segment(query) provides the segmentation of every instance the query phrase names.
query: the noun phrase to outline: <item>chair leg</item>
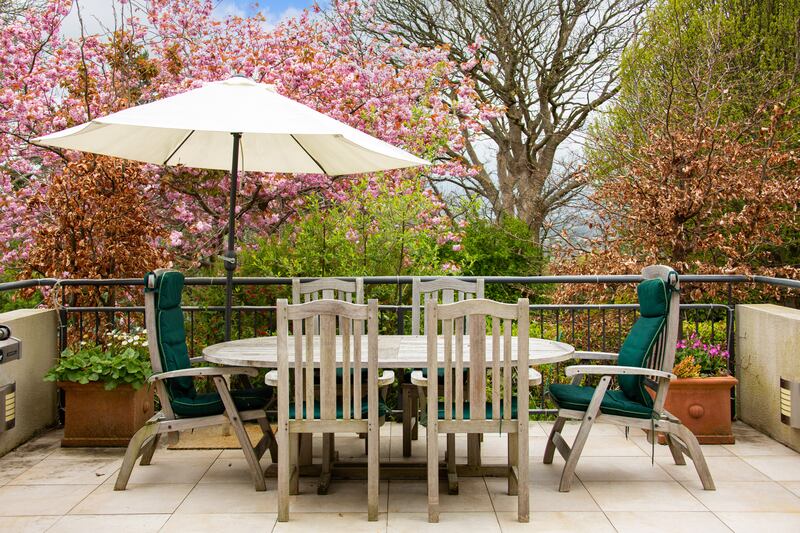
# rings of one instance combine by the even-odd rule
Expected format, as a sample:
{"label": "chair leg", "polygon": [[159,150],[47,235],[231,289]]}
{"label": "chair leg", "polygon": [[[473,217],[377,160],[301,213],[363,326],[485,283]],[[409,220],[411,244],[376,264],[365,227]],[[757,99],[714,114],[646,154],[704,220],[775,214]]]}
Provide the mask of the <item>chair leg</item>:
{"label": "chair leg", "polygon": [[520,422],[520,427],[517,433],[517,471],[518,521],[524,523],[529,522],[529,508],[530,504],[529,499],[529,430],[529,422],[527,419]]}
{"label": "chair leg", "polygon": [[142,446],[148,439],[153,438],[157,435],[159,427],[159,422],[148,422],[134,434],[126,450],[122,465],[118,474],[114,489],[115,491],[125,490],[136,461],[140,454]]}
{"label": "chair leg", "polygon": [[669,433],[665,433],[666,440],[670,450],[671,454],[676,465],[687,465],[680,447],[673,436]]}
{"label": "chair leg", "polygon": [[419,426],[419,418],[420,400],[418,392],[416,388],[412,386],[411,391],[411,398],[413,417],[413,424],[411,432],[411,440],[418,440]]}
{"label": "chair leg", "polygon": [[555,445],[554,436],[561,433],[567,419],[563,417],[558,417],[554,423],[546,444],[543,461],[544,464],[552,464],[555,450]]}
{"label": "chair leg", "polygon": [[402,436],[402,449],[403,457],[411,457],[412,426],[412,419],[411,415],[413,404],[412,393],[413,395],[413,386],[405,384],[402,387],[403,398],[402,396],[403,423]]}
{"label": "chair leg", "polygon": [[290,479],[292,475],[292,454],[288,453],[290,446],[290,436],[288,430],[288,426],[283,425],[279,425],[277,434],[278,446],[283,452],[278,455],[278,478],[277,482],[278,494],[278,522],[288,522],[290,485]]}
{"label": "chair leg", "polygon": [[[298,460],[299,458],[300,440],[301,434],[294,433],[289,435],[289,451],[291,468],[289,482],[289,494],[294,495],[299,494],[299,484],[300,464]],[[279,457],[284,454],[279,453]]]}
{"label": "chair leg", "polygon": [[703,486],[704,490],[715,490],[715,485],[701,448],[694,434],[685,426],[678,423],[672,424],[678,438],[684,442]]}
{"label": "chair leg", "polygon": [[508,495],[513,496],[518,495],[519,485],[519,481],[517,478],[517,474],[519,463],[519,451],[518,442],[519,444],[518,432],[507,434],[508,471]]}
{"label": "chair leg", "polygon": [[576,436],[562,473],[559,488],[559,492],[569,492],[574,476],[578,461],[588,438],[590,430],[594,420],[594,416],[585,416]]}
{"label": "chair leg", "polygon": [[148,444],[143,448],[140,462],[140,466],[145,466],[150,465],[154,454],[158,446],[160,441],[161,435],[157,433],[158,434],[154,435],[149,444]]}
{"label": "chair leg", "polygon": [[436,420],[429,418],[427,428],[427,458],[428,500],[428,521],[431,523],[439,523],[439,496],[438,492],[439,486],[438,437],[438,424]]}
{"label": "chair leg", "polygon": [[332,467],[333,449],[334,441],[332,433],[324,433],[322,439],[322,465],[317,494],[324,495],[328,493],[332,472]]}
{"label": "chair leg", "polygon": [[446,437],[446,456],[448,479],[448,494],[453,495],[459,495],[459,490],[456,461],[456,451],[455,434],[449,433]]}
{"label": "chair leg", "polygon": [[270,453],[272,462],[275,465],[278,461],[278,449],[276,437],[268,420],[265,416],[264,418],[259,418],[258,421],[264,435],[267,435],[270,440],[268,445],[268,449]]}
{"label": "chair leg", "polygon": [[219,376],[215,376],[214,381],[226,411],[227,416],[231,426],[234,431],[241,446],[244,455],[250,469],[256,491],[266,491],[266,485],[265,476],[248,434],[244,427],[240,416],[227,387],[224,378]]}
{"label": "chair leg", "polygon": [[367,482],[368,496],[368,521],[378,521],[379,499],[379,489],[380,439],[380,427],[376,424],[369,424],[369,429],[366,441],[368,445],[368,478]]}

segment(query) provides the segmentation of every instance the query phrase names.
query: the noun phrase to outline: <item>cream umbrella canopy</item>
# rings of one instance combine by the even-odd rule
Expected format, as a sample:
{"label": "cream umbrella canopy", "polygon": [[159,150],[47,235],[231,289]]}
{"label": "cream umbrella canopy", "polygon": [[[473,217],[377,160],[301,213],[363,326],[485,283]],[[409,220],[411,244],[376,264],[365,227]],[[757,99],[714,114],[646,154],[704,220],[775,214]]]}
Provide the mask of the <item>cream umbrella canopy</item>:
{"label": "cream umbrella canopy", "polygon": [[202,87],[95,119],[87,123],[35,139],[34,144],[93,153],[161,165],[181,165],[193,168],[231,170],[227,252],[224,257],[226,274],[225,339],[230,340],[233,273],[236,267],[235,238],[236,197],[239,170],[282,173],[341,175],[364,173],[426,165],[428,162],[277,93],[273,86],[257,83],[249,78],[235,76],[226,80],[207,83]]}

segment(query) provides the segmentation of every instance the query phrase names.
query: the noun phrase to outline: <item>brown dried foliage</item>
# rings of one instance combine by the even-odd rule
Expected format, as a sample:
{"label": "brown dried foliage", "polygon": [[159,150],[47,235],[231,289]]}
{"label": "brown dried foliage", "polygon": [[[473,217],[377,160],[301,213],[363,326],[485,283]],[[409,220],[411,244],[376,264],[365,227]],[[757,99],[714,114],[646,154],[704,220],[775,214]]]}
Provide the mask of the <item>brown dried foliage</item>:
{"label": "brown dried foliage", "polygon": [[[44,207],[44,216],[39,222],[24,274],[28,276],[64,277],[101,279],[109,278],[140,277],[150,269],[170,264],[164,247],[158,246],[158,241],[164,237],[164,230],[158,221],[152,220],[146,197],[148,182],[139,165],[121,160],[107,157],[85,156],[66,165],[62,171],[52,176],[50,186],[38,196],[31,200],[32,208]],[[89,293],[71,294],[71,305],[101,304],[110,306],[114,300],[113,291],[103,290]]]}
{"label": "brown dried foliage", "polygon": [[[559,272],[594,274],[636,274],[646,264],[665,263],[683,273],[764,275],[796,277],[800,269],[796,265],[784,264],[778,250],[800,233],[800,218],[797,209],[800,198],[800,153],[791,145],[794,117],[776,105],[766,114],[765,126],[753,131],[749,124],[733,123],[724,126],[701,124],[691,128],[675,128],[671,131],[656,126],[646,133],[649,141],[615,159],[626,162],[598,182],[592,197],[601,225],[591,252],[557,262]],[[694,287],[688,291],[695,300],[714,293],[720,286]],[[569,299],[575,294],[561,294],[561,299]]]}

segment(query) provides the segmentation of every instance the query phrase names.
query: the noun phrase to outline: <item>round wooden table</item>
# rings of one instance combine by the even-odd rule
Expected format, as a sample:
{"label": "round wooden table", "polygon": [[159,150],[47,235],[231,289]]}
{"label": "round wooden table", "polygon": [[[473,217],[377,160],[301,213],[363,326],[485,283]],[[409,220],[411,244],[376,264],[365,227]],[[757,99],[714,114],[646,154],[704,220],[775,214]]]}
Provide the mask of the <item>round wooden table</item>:
{"label": "round wooden table", "polygon": [[[202,352],[205,360],[212,363],[233,366],[240,366],[277,369],[277,337],[269,336],[228,341],[206,347]],[[425,335],[380,335],[378,342],[378,367],[386,369],[427,368],[427,340]],[[575,350],[573,346],[561,342],[537,338],[529,338],[529,363],[531,367],[566,361],[574,356]],[[459,475],[473,476],[492,475],[505,475],[507,465],[481,465],[478,435],[468,435],[475,444],[470,449],[467,465],[459,465]],[[381,478],[407,479],[416,472],[417,477],[424,478],[426,474],[426,463],[415,464],[405,461],[398,463],[381,460]],[[306,475],[319,475],[317,465],[311,465],[310,448],[310,439],[304,444],[301,438],[301,474]],[[337,470],[350,479],[357,475],[365,466],[360,463],[337,464]],[[464,335],[463,340],[464,367],[469,369],[469,335]],[[486,367],[491,366],[492,340],[489,335],[486,339]],[[337,364],[342,362],[342,349],[341,338],[337,336]],[[362,336],[362,354],[366,358],[367,348],[367,335]],[[516,337],[512,337],[512,353],[516,359]],[[317,358],[320,352],[316,335],[314,352]],[[289,358],[293,360],[293,349],[290,349]],[[287,346],[293,347],[291,335]],[[440,345],[437,353],[444,354]],[[438,341],[443,344],[441,337]]]}
{"label": "round wooden table", "polygon": [[[269,336],[236,340],[214,344],[203,349],[203,356],[209,362],[223,365],[273,368],[277,368],[277,337]],[[380,335],[378,343],[378,365],[382,368],[422,368],[427,366],[427,343],[425,335]],[[529,338],[529,362],[531,366],[561,362],[572,358],[575,352],[574,346],[564,343],[545,339]],[[464,335],[464,365],[468,367],[469,355],[469,335]],[[490,362],[491,346],[491,337],[486,339],[487,367]],[[341,343],[337,340],[337,360],[341,361]],[[512,337],[512,353],[516,355],[516,337]],[[366,334],[362,338],[363,345],[362,353],[366,354]],[[289,346],[294,346],[290,336]],[[315,354],[319,354],[320,350],[315,348]],[[290,361],[293,356],[290,350]]]}

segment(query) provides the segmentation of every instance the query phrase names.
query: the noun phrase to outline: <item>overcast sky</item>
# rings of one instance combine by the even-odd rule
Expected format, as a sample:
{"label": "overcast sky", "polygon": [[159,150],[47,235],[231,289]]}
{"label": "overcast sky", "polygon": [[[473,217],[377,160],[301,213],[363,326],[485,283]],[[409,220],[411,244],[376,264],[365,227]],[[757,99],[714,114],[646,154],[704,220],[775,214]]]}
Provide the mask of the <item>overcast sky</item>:
{"label": "overcast sky", "polygon": [[[313,0],[265,0],[256,5],[255,0],[216,0],[215,12],[221,19],[232,14],[243,16],[251,15],[258,11],[264,12],[268,20],[273,23],[285,18],[293,16],[303,9],[309,7],[313,4]],[[79,5],[86,32],[90,34],[101,32],[103,27],[113,27],[113,21],[114,5],[119,10],[119,4],[111,0],[76,0]],[[74,1],[72,10],[63,25],[63,32],[68,36],[80,36],[80,26],[77,14],[77,9]]]}

